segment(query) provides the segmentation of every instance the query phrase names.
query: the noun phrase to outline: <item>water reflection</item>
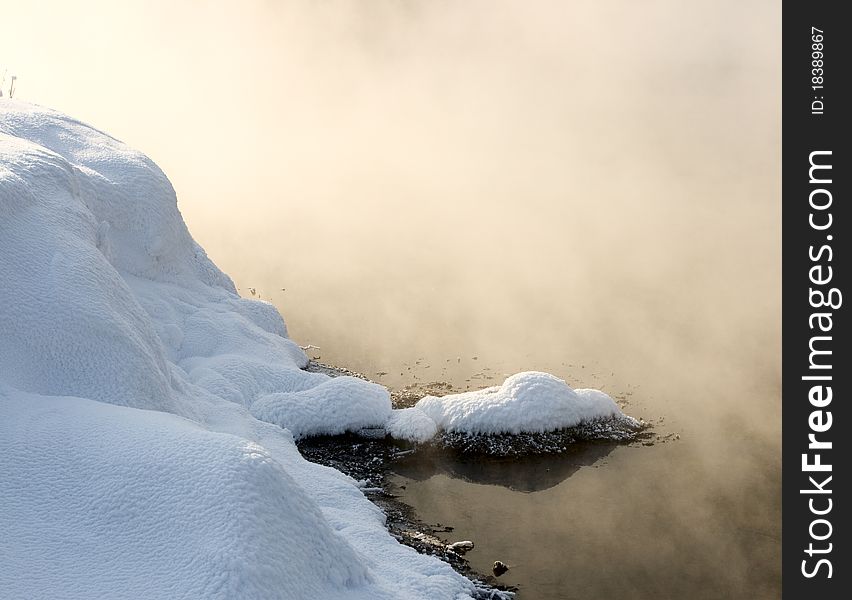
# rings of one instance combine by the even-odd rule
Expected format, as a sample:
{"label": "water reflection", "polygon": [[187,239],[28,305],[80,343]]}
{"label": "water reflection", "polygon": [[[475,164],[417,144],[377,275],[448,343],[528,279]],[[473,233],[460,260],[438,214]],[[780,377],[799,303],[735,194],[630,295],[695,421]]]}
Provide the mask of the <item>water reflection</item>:
{"label": "water reflection", "polygon": [[[423,459],[424,465],[393,477],[398,494],[425,522],[453,526],[444,541],[472,540],[476,547],[465,556],[474,568],[487,574],[496,559],[510,566],[499,582],[518,587],[520,600],[588,600],[686,598],[694,600],[744,599],[761,600],[779,597],[780,565],[778,470],[768,454],[773,451],[731,432],[709,457],[693,435],[682,436],[680,440],[651,447],[602,446],[579,449],[576,455],[551,459],[556,472],[534,462],[516,470],[501,461],[485,464]],[[740,477],[743,467],[737,460],[756,465],[772,465],[764,470],[752,470],[749,478]],[[521,471],[538,469],[541,481]],[[505,478],[494,474],[506,468]],[[590,463],[593,468],[581,469],[582,463]],[[540,485],[542,489],[523,489]]]}
{"label": "water reflection", "polygon": [[578,442],[573,444],[563,454],[546,456],[506,457],[469,456],[455,452],[436,449],[425,450],[403,457],[391,467],[398,476],[415,481],[425,481],[439,474],[477,484],[502,486],[514,491],[527,493],[545,490],[554,487],[573,475],[582,467],[594,466],[619,445],[611,442]]}

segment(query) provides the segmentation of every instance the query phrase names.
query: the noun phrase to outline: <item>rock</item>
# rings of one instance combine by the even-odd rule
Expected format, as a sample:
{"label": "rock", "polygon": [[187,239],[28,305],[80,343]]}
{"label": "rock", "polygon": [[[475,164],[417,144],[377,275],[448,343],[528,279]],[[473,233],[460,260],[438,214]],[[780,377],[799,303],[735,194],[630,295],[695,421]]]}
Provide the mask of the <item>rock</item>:
{"label": "rock", "polygon": [[506,564],[499,560],[495,561],[492,570],[495,576],[498,577],[505,573],[509,568]]}
{"label": "rock", "polygon": [[452,551],[458,554],[464,554],[473,549],[474,549],[474,543],[468,540],[464,540],[453,543],[447,546],[448,550]]}

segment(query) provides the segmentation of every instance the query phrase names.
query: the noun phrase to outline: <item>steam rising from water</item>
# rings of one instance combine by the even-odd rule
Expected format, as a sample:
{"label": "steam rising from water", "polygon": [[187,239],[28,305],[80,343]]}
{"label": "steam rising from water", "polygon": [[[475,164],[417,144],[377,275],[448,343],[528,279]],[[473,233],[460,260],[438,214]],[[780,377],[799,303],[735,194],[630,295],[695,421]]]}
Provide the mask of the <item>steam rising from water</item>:
{"label": "steam rising from water", "polygon": [[[780,213],[780,9],[774,2],[484,1],[165,2],[53,2],[48,10],[25,4],[5,8],[0,60],[18,73],[18,96],[74,114],[146,151],[171,176],[192,234],[246,294],[249,286],[282,308],[294,338],[322,346],[323,358],[365,370],[403,371],[400,364],[424,356],[439,379],[437,366],[459,357],[511,371],[529,368],[555,371],[578,385],[597,385],[617,394],[639,384],[634,412],[668,419],[666,426],[684,433],[683,452],[693,458],[693,469],[682,473],[669,506],[652,494],[645,499],[651,512],[691,508],[779,531]],[[770,581],[777,571],[777,544],[755,558]],[[701,533],[707,557],[724,555],[728,546]],[[757,497],[766,509],[753,516],[747,499]]]}

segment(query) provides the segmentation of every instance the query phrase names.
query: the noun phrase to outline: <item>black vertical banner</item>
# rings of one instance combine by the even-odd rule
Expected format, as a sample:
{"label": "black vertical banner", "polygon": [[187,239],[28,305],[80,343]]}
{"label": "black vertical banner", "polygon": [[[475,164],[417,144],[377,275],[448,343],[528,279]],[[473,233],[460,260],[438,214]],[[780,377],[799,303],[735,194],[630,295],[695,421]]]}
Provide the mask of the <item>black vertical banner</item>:
{"label": "black vertical banner", "polygon": [[852,364],[847,353],[852,337],[847,303],[851,303],[849,239],[852,235],[852,217],[847,205],[852,201],[849,113],[852,109],[850,94],[852,24],[841,15],[842,2],[809,2],[802,0],[783,2],[782,70],[783,74],[782,160],[783,376],[783,598],[833,600],[852,597],[852,563],[850,559],[850,454],[852,423],[848,404],[852,401]]}

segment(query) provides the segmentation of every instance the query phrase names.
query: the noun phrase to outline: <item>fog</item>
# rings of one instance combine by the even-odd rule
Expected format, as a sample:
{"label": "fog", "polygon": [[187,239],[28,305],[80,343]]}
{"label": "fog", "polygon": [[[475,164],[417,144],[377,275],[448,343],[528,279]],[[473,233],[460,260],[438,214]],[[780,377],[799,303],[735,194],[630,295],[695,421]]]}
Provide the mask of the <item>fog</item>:
{"label": "fog", "polygon": [[780,515],[780,7],[776,2],[660,1],[318,1],[132,2],[47,2],[3,6],[0,67],[18,75],[18,96],[75,115],[145,151],[170,175],[189,229],[218,265],[231,275],[245,296],[252,290],[281,308],[293,338],[320,346],[322,359],[383,376],[393,385],[444,377],[460,384],[487,365],[497,374],[523,369],[553,370],[578,386],[595,385],[619,395],[631,390],[631,409],[649,419],[666,419],[658,428],[679,432],[695,466],[678,489],[707,489],[701,497],[680,497],[673,505],[699,502],[743,516],[747,497],[767,503],[764,526],[778,532]]}

